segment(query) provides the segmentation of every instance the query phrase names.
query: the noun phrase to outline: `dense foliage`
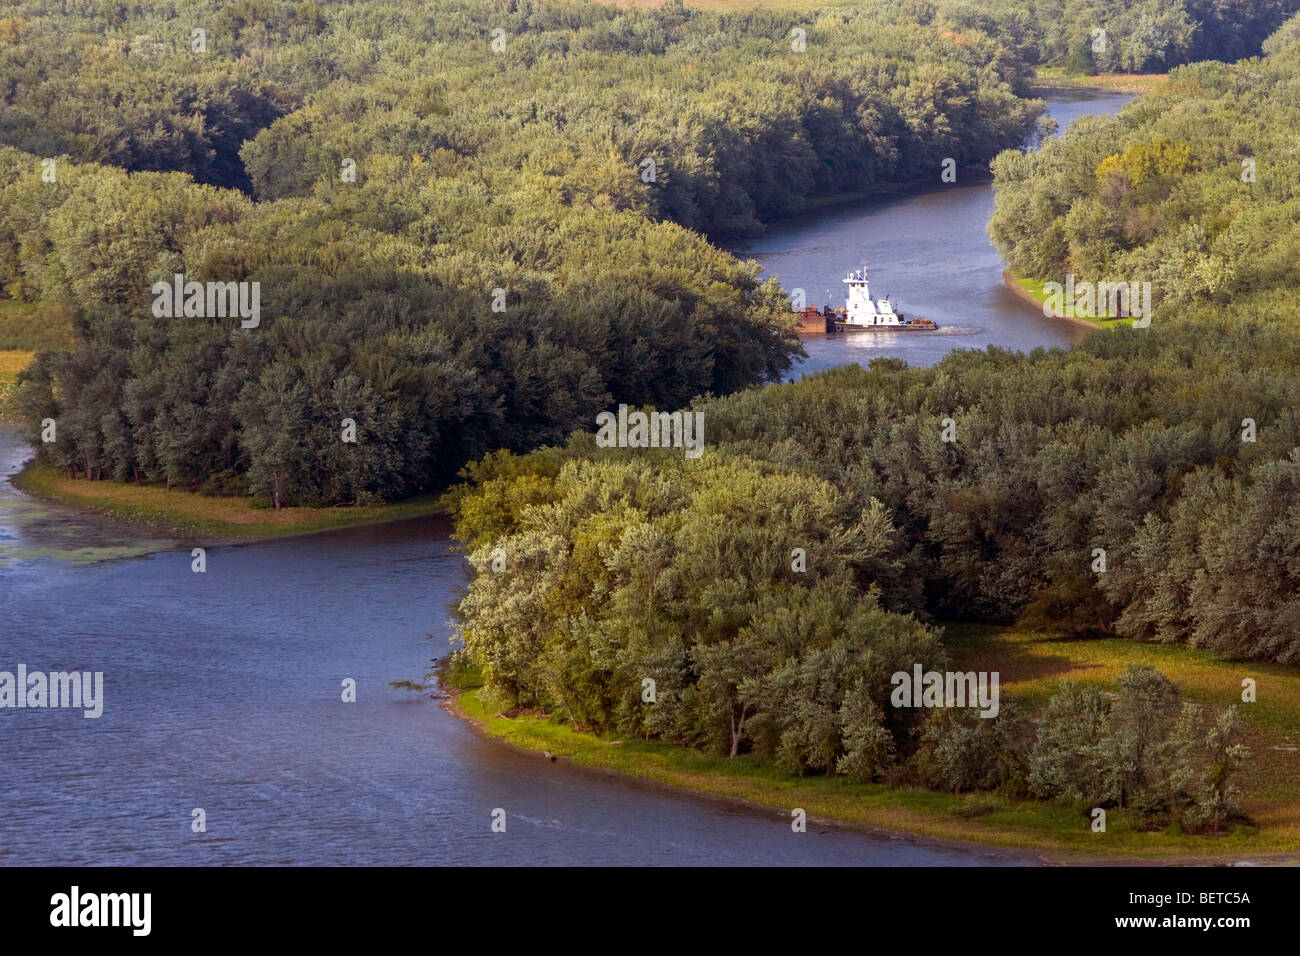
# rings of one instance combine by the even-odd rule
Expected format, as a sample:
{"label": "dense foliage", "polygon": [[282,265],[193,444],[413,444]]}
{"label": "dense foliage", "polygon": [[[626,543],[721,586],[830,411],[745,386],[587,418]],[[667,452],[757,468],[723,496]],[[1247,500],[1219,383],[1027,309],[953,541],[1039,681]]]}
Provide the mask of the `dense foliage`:
{"label": "dense foliage", "polygon": [[[712,441],[724,448],[827,479],[864,509],[873,497],[884,503],[900,532],[892,555],[908,568],[896,583],[882,578],[886,606],[956,617],[1006,620],[1022,609],[1067,630],[1196,644],[1233,656],[1299,662],[1300,643],[1294,624],[1300,607],[1300,535],[1294,506],[1300,486],[1300,343],[1288,322],[1240,322],[1204,307],[1182,323],[1094,336],[1069,353],[954,353],[932,369],[907,369],[895,360],[837,370],[796,385],[712,402],[705,410]],[[953,419],[956,441],[942,442],[942,419]],[[1097,548],[1106,551],[1105,572],[1093,571]]]}
{"label": "dense foliage", "polygon": [[988,230],[1014,272],[1024,276],[1062,282],[1068,272],[1080,279],[1152,282],[1159,322],[1176,319],[1182,310],[1199,303],[1231,308],[1240,319],[1295,313],[1297,264],[1300,259],[1300,161],[1295,152],[1295,130],[1300,127],[1300,43],[1284,27],[1272,55],[1234,65],[1203,63],[1174,70],[1168,85],[1129,104],[1116,118],[1086,118],[1038,150],[1005,152],[994,161],[996,208]]}
{"label": "dense foliage", "polygon": [[1300,9],[1300,0],[991,0],[973,0],[997,22],[996,33],[1019,37],[1022,43],[1036,50],[1039,62],[1075,73],[1122,72],[1162,72],[1179,65],[1204,60],[1233,61],[1261,53],[1261,46],[1286,18]]}
{"label": "dense foliage", "polygon": [[[460,609],[466,615],[465,644],[492,687],[516,703],[550,709],[585,728],[619,728],[732,753],[752,746],[793,770],[812,768],[869,778],[889,763],[894,742],[913,722],[900,710],[886,715],[874,704],[887,696],[891,672],[944,663],[934,632],[914,619],[882,611],[872,591],[857,586],[857,575],[892,571],[887,555],[894,530],[878,504],[855,516],[851,501],[819,477],[779,473],[755,463],[719,456],[698,468],[674,461],[570,463],[555,471],[553,455],[541,454],[540,469],[514,475],[509,458],[490,461],[494,476],[461,509],[460,533],[472,543],[476,578]],[[810,555],[806,570],[795,571],[794,541]],[[654,681],[655,707],[642,703],[646,680]]]}
{"label": "dense foliage", "polygon": [[1064,680],[1059,693],[1049,701],[1027,756],[1029,790],[1041,797],[1062,797],[1085,802],[1089,806],[1135,807],[1146,823],[1160,825],[1173,818],[1185,826],[1217,828],[1234,813],[1238,787],[1234,777],[1249,759],[1236,709],[1232,706],[1210,716],[1200,705],[1181,701],[1177,688],[1154,668],[1133,665],[1117,679],[1114,696]]}
{"label": "dense foliage", "polygon": [[[23,403],[33,439],[44,418],[58,422],[58,442],[37,444],[43,457],[72,473],[252,495],[278,503],[345,503],[397,497],[446,482],[461,464],[494,448],[524,449],[558,439],[616,401],[677,407],[699,393],[723,393],[779,375],[798,347],[781,290],[695,233],[742,233],[814,196],[937,174],[942,158],[978,164],[1025,139],[1040,104],[1017,96],[1029,69],[1021,57],[979,28],[978,18],[913,2],[800,14],[706,14],[676,6],[628,12],[590,3],[271,3],[101,4],[11,3],[0,26],[0,138],[17,148],[0,150],[0,284],[9,297],[70,307],[77,339],[73,348],[43,353],[26,377]],[[151,285],[180,273],[197,282],[260,282],[261,325],[250,330],[227,318],[158,318],[150,313]],[[189,48],[193,28],[206,29],[206,54]],[[356,422],[356,443],[340,443],[344,419]],[[41,179],[45,158],[55,159],[56,183]]]}
{"label": "dense foliage", "polygon": [[[941,712],[916,745],[916,712],[891,708],[885,675],[912,667],[943,668],[944,648],[918,618],[928,615],[1004,620],[1021,610],[1052,629],[1191,643],[1231,656],[1300,661],[1295,625],[1300,591],[1300,456],[1300,340],[1282,325],[1221,322],[1206,314],[1200,322],[1095,335],[1070,352],[955,352],[931,369],[912,369],[893,359],[837,369],[802,381],[699,403],[709,447],[697,462],[676,452],[597,448],[591,434],[573,435],[567,448],[484,460],[457,496],[458,527],[476,572],[460,608],[466,651],[505,702],[541,709],[585,727],[642,733],[725,752],[746,751],[789,768],[879,777],[900,758],[913,759],[926,780],[954,789],[1022,785],[1034,794],[1128,804],[1140,792],[1146,808],[1163,812],[1192,797],[1184,822],[1215,817],[1231,801],[1210,779],[1237,741],[1231,718],[1192,713],[1167,706],[1160,762],[1128,782],[1094,777],[1127,733],[1101,703],[1090,765],[1062,753],[1064,734],[1033,742],[1017,732],[1013,716],[960,718]],[[655,681],[657,701],[647,708],[640,693],[646,677]],[[1258,422],[1257,442],[1241,440],[1246,416]],[[944,419],[955,422],[956,441],[943,441]]]}
{"label": "dense foliage", "polygon": [[1218,829],[1238,812],[1238,775],[1250,757],[1235,706],[1210,713],[1201,705],[1183,701],[1177,687],[1160,672],[1146,665],[1132,665],[1117,678],[1113,694],[1065,679],[1033,723],[1010,701],[996,719],[986,719],[970,709],[942,709],[925,723],[914,763],[919,779],[933,787],[955,791],[1021,789],[1037,798],[1067,800],[1084,809],[1119,807],[1133,811],[1140,828],[1162,828],[1172,823],[1190,829]]}

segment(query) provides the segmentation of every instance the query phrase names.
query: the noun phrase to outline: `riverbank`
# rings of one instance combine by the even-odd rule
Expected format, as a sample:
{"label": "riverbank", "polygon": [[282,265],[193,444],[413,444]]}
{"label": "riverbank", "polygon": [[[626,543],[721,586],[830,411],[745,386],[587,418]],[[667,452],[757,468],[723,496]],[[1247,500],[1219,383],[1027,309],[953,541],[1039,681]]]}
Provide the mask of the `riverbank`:
{"label": "riverbank", "polygon": [[814,776],[800,778],[738,758],[716,757],[661,742],[584,734],[539,715],[505,716],[490,710],[476,688],[453,690],[445,703],[449,711],[491,736],[529,751],[549,753],[579,764],[788,814],[794,807],[804,808],[810,819],[910,834],[940,841],[974,843],[1037,855],[1052,862],[1279,862],[1300,861],[1300,756],[1292,742],[1300,738],[1300,675],[1275,665],[1244,665],[1220,661],[1193,649],[1120,640],[1073,640],[1029,632],[967,625],[950,629],[949,645],[958,667],[992,667],[1001,673],[1004,694],[1030,706],[1042,704],[1063,676],[1107,688],[1129,663],[1151,663],[1176,680],[1188,700],[1222,706],[1238,698],[1242,673],[1268,680],[1268,700],[1241,706],[1253,759],[1243,779],[1244,805],[1254,825],[1236,824],[1223,836],[1141,831],[1123,811],[1110,810],[1105,834],[1091,833],[1085,810],[1062,804],[1010,799],[996,794],[953,794]]}
{"label": "riverbank", "polygon": [[[941,173],[938,169],[932,175],[896,181],[882,181],[860,190],[805,197],[797,204],[766,222],[768,229],[791,223],[808,214],[823,210],[832,210],[868,200],[908,195],[917,190],[942,184]],[[987,164],[970,163],[956,168],[954,181],[964,184],[992,182],[992,175]],[[745,237],[723,237],[719,241],[737,241]]]}
{"label": "riverbank", "polygon": [[1017,297],[1043,311],[1044,315],[1059,320],[1064,321],[1089,330],[1108,329],[1131,324],[1130,319],[1092,319],[1076,317],[1047,306],[1047,296],[1043,291],[1043,281],[1019,278],[1008,270],[1004,270],[1003,275],[1005,284]]}
{"label": "riverbank", "polygon": [[[579,733],[543,718],[523,716],[508,718],[492,714],[475,689],[463,690],[452,689],[441,701],[444,710],[486,736],[504,742],[517,751],[533,754],[544,759],[563,758],[588,770],[647,781],[670,790],[703,795],[757,811],[773,812],[784,822],[796,806],[805,811],[808,825],[844,827],[898,839],[901,835],[932,845],[972,849],[971,840],[956,836],[943,836],[893,825],[885,826],[835,810],[825,811],[822,795],[792,785],[817,780],[833,783],[822,778],[790,778],[783,782],[781,773],[740,766],[743,760],[729,761],[668,745],[637,740],[607,739]],[[1028,864],[1053,861],[1032,850],[998,847],[988,852]]]}
{"label": "riverbank", "polygon": [[1128,93],[1139,95],[1153,91],[1168,82],[1168,73],[1154,74],[1066,74],[1062,67],[1037,67],[1031,86],[1035,91],[1052,91],[1074,89],[1090,89],[1103,91]]}
{"label": "riverbank", "polygon": [[385,505],[324,508],[289,507],[278,510],[256,507],[251,498],[213,497],[173,489],[70,478],[52,466],[31,464],[10,479],[16,488],[35,497],[99,514],[173,532],[231,543],[306,534],[331,529],[442,514],[439,495],[430,495]]}

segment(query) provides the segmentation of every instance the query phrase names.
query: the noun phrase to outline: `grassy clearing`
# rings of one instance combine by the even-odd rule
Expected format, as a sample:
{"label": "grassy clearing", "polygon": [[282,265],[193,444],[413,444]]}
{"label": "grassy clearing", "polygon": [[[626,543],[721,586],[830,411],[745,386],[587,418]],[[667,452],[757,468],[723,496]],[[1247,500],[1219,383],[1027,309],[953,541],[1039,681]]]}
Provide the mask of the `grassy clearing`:
{"label": "grassy clearing", "polygon": [[439,497],[432,495],[387,505],[326,508],[286,508],[279,511],[255,506],[251,499],[239,497],[212,497],[174,489],[68,478],[65,474],[48,465],[33,465],[14,478],[14,485],[31,494],[177,532],[222,538],[254,540],[439,513]]}
{"label": "grassy clearing", "polygon": [[16,392],[17,374],[30,364],[36,352],[42,349],[64,347],[72,341],[71,314],[61,306],[0,299],[0,421],[13,421],[17,417],[13,405]]}
{"label": "grassy clearing", "polygon": [[693,752],[667,744],[637,739],[604,738],[577,732],[543,716],[504,717],[492,711],[475,689],[462,692],[452,706],[490,735],[531,751],[548,751],[581,764],[772,809],[783,816],[800,806],[813,818],[1044,853],[1048,858],[1080,861],[1094,858],[1205,859],[1300,853],[1300,753],[1285,749],[1300,740],[1300,675],[1280,667],[1230,664],[1193,649],[1119,641],[1069,641],[1011,630],[966,625],[949,630],[957,667],[1000,671],[1004,694],[1029,704],[1042,703],[1063,677],[1107,685],[1130,663],[1152,663],[1178,682],[1189,699],[1221,706],[1240,699],[1240,678],[1253,675],[1260,683],[1260,703],[1242,706],[1254,762],[1243,784],[1251,795],[1245,804],[1257,827],[1237,826],[1225,837],[1138,832],[1123,812],[1110,811],[1105,835],[1090,832],[1084,808],[977,794],[960,795],[853,783],[842,778],[794,777],[770,767],[757,766],[745,757],[732,759]]}
{"label": "grassy clearing", "polygon": [[[1246,726],[1252,764],[1242,776],[1243,806],[1258,826],[1263,839],[1289,849],[1300,847],[1300,672],[1282,665],[1226,661],[1204,651],[1173,645],[1139,643],[1125,639],[1071,640],[1031,631],[955,625],[947,628],[947,641],[961,670],[999,670],[1002,691],[1034,707],[1043,704],[1063,678],[1106,687],[1130,664],[1151,664],[1176,683],[1187,700],[1221,708],[1235,703]],[[1241,703],[1242,679],[1249,677],[1257,681],[1257,702]]]}
{"label": "grassy clearing", "polygon": [[1047,89],[1070,88],[1087,88],[1115,92],[1142,94],[1159,88],[1168,82],[1168,74],[1124,74],[1120,73],[1089,75],[1085,74],[1067,74],[1063,67],[1038,67],[1035,72],[1035,85]]}
{"label": "grassy clearing", "polygon": [[28,350],[7,349],[0,351],[0,421],[13,421],[16,415],[13,405],[17,390],[16,380],[18,373],[27,367],[33,359],[35,352]]}
{"label": "grassy clearing", "polygon": [[0,299],[0,350],[19,350],[36,351],[41,349],[64,347],[71,343],[73,336],[71,313],[66,309],[57,305]]}
{"label": "grassy clearing", "polygon": [[28,350],[0,350],[0,379],[12,380],[16,378],[17,374],[29,365],[35,353]]}
{"label": "grassy clearing", "polygon": [[[1007,276],[1009,285],[1020,297],[1041,307],[1046,305],[1048,296],[1043,290],[1045,283],[1051,280],[1041,280],[1016,277],[1008,272]],[[1113,328],[1132,325],[1132,320],[1128,318],[1075,316],[1073,306],[1068,306],[1063,313],[1054,309],[1050,312],[1058,318],[1085,324],[1097,328]]]}

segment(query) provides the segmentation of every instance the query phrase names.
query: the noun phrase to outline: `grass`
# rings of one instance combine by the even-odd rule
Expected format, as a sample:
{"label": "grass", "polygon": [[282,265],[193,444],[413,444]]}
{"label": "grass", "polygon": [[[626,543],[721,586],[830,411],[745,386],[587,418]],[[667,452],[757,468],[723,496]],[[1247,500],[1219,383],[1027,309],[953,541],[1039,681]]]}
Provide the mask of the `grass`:
{"label": "grass", "polygon": [[16,378],[17,374],[29,365],[35,353],[28,350],[0,350],[0,379],[12,380]]}
{"label": "grass", "polygon": [[1232,664],[1195,649],[1118,640],[1071,640],[986,626],[956,625],[948,631],[956,668],[1000,671],[1003,694],[1031,706],[1043,703],[1062,677],[1108,686],[1130,663],[1151,663],[1179,683],[1187,699],[1222,706],[1240,699],[1240,678],[1253,675],[1259,682],[1259,703],[1240,705],[1253,761],[1244,778],[1245,806],[1256,826],[1236,826],[1226,837],[1139,831],[1124,812],[1110,811],[1105,834],[1092,833],[1082,810],[1071,805],[1011,800],[998,795],[941,793],[920,789],[898,789],[820,776],[796,777],[741,757],[733,759],[703,754],[660,742],[584,735],[543,716],[504,717],[489,707],[478,690],[463,690],[452,706],[490,735],[531,751],[547,751],[581,764],[767,808],[785,817],[798,806],[812,818],[1043,853],[1050,858],[1071,861],[1124,858],[1174,861],[1300,853],[1300,752],[1282,749],[1300,743],[1300,675],[1277,665]]}
{"label": "grass", "polygon": [[1117,73],[1092,75],[1086,74],[1067,74],[1062,67],[1040,67],[1035,70],[1035,85],[1048,88],[1073,88],[1082,87],[1117,92],[1140,94],[1150,92],[1159,88],[1167,83],[1169,74],[1129,74]]}
{"label": "grass", "polygon": [[33,359],[35,352],[28,350],[0,350],[0,421],[13,421],[16,415],[13,405],[17,390],[16,381],[18,373],[27,367]]}
{"label": "grass", "polygon": [[[685,0],[686,7],[712,11],[725,11],[767,9],[811,9],[832,6],[847,0]],[[603,0],[607,5],[624,8],[655,8],[665,5],[670,0]]]}
{"label": "grass", "polygon": [[73,336],[70,311],[56,304],[32,303],[0,298],[0,350],[23,350],[34,351],[46,348],[60,348],[70,344]]}
{"label": "grass", "polygon": [[253,540],[311,532],[359,524],[442,513],[438,496],[432,495],[384,505],[323,508],[292,507],[278,510],[256,507],[252,499],[244,497],[215,497],[174,489],[71,478],[49,465],[32,465],[12,480],[17,487],[31,494],[98,511],[108,515],[184,533],[241,540]]}
{"label": "grass", "polygon": [[[1013,283],[1013,291],[1019,291],[1021,297],[1036,303],[1041,306],[1045,305],[1049,297],[1044,291],[1044,286],[1048,280],[1043,280],[1015,277],[1008,274]],[[1088,324],[1097,328],[1112,328],[1131,325],[1133,320],[1129,318],[1076,316],[1073,306],[1067,306],[1064,312],[1054,312],[1058,317]]]}
{"label": "grass", "polygon": [[29,303],[0,298],[0,421],[13,421],[17,417],[13,404],[16,393],[16,376],[31,363],[36,351],[47,348],[58,348],[70,344],[73,336],[70,313],[61,306],[41,303]]}

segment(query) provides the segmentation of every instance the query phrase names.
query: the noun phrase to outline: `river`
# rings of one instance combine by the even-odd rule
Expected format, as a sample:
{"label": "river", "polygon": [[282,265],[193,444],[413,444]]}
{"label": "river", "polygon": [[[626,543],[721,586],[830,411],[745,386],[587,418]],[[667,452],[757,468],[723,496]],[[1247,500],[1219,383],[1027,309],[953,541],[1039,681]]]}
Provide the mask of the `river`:
{"label": "river", "polygon": [[[616,864],[620,865],[771,864],[991,865],[1022,860],[992,851],[819,825],[792,834],[788,812],[755,810],[544,759],[482,737],[425,697],[388,686],[390,681],[417,678],[448,645],[448,607],[465,577],[438,519],[421,519],[207,551],[205,573],[191,571],[190,542],[162,539],[30,499],[7,482],[30,453],[11,427],[0,425],[0,670],[99,671],[104,675],[103,715],[92,720],[73,710],[0,710],[0,865],[164,864]],[[828,281],[866,257],[875,276],[893,282],[902,308],[971,326],[967,333],[904,341],[850,342],[846,337],[811,343],[805,370],[887,353],[926,363],[951,347],[1066,345],[1078,334],[1001,293],[1000,269],[983,233],[992,198],[985,183],[863,203],[774,229],[753,251],[789,285]],[[1059,121],[1081,110],[1112,111],[1126,98],[1065,98],[1051,105]],[[490,824],[495,808],[506,810],[506,833],[493,833]],[[356,702],[343,702],[342,684],[356,681]],[[191,828],[201,808],[207,831]]]}
{"label": "river", "polygon": [[[959,173],[958,182],[909,191],[906,195],[882,198],[809,213],[783,223],[763,237],[733,248],[736,255],[757,260],[768,274],[777,276],[786,290],[803,289],[808,305],[844,305],[844,275],[867,265],[873,298],[890,295],[898,312],[934,319],[941,328],[935,332],[865,332],[801,336],[809,358],[797,364],[787,379],[796,380],[802,374],[851,363],[866,364],[875,357],[898,357],[917,367],[931,365],[952,349],[996,346],[1018,350],[1074,346],[1089,330],[1077,324],[1047,317],[1009,290],[1001,277],[1004,268],[985,231],[994,203],[988,178]],[[1058,91],[1047,97],[1048,112],[1063,131],[1080,114],[1113,114],[1132,98],[1130,94],[1083,91]]]}

